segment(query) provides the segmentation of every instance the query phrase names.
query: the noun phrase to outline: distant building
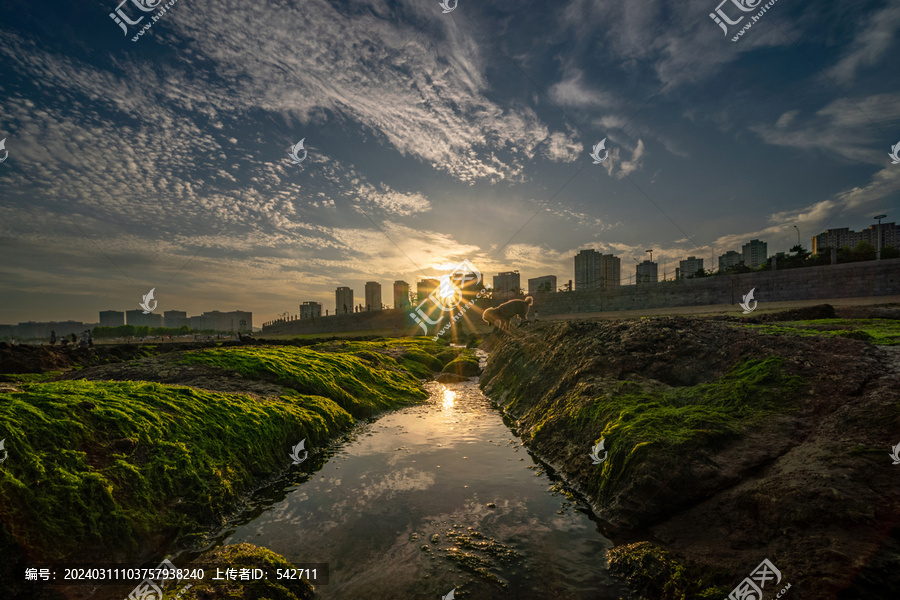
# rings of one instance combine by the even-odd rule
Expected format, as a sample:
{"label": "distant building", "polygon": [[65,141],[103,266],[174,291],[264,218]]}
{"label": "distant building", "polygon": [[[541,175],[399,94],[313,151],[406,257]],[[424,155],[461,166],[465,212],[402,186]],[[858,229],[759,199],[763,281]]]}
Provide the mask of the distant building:
{"label": "distant building", "polygon": [[553,275],[549,275],[530,279],[528,279],[528,294],[531,295],[537,294],[539,290],[543,290],[552,293],[557,291],[557,277]]}
{"label": "distant building", "polygon": [[397,309],[404,310],[410,307],[409,291],[410,291],[408,282],[398,280],[393,283],[393,296],[394,308]]}
{"label": "distant building", "polygon": [[170,310],[163,313],[164,318],[163,320],[165,328],[179,328],[185,326],[190,327],[190,320],[185,311]]}
{"label": "distant building", "polygon": [[[839,249],[845,246],[852,248],[864,241],[878,248],[878,225],[875,224],[862,231],[858,232],[846,228],[830,229],[813,237],[811,250],[814,255],[826,248],[834,248]],[[889,247],[900,247],[900,229],[893,223],[881,223],[882,248]]]}
{"label": "distant building", "polygon": [[736,266],[743,262],[743,257],[742,253],[731,250],[718,257],[718,271],[724,271],[728,268]]}
{"label": "distant building", "polygon": [[494,298],[505,298],[510,297],[516,294],[521,290],[520,279],[520,275],[518,271],[511,271],[507,272],[502,272],[493,277],[493,282]]}
{"label": "distant building", "polygon": [[575,256],[575,290],[585,290],[616,286],[620,286],[620,259],[613,255],[604,255],[592,249],[584,249]]}
{"label": "distant building", "polygon": [[155,313],[144,314],[142,310],[136,309],[126,311],[126,324],[134,326],[162,327],[162,315]]}
{"label": "distant building", "polygon": [[743,263],[748,267],[755,268],[767,262],[767,243],[756,239],[742,246]]}
{"label": "distant building", "polygon": [[335,314],[350,314],[354,312],[354,297],[353,290],[348,287],[338,287],[335,292]]}
{"label": "distant building", "polygon": [[299,319],[309,319],[323,316],[322,315],[322,303],[310,301],[304,301],[299,308]]}
{"label": "distant building", "polygon": [[84,331],[93,327],[93,325],[83,323],[69,320],[64,322],[34,322],[32,321],[19,323],[15,326],[11,326],[11,336],[20,339],[42,339],[50,337],[51,331],[55,331],[58,337],[74,333],[79,335]]}
{"label": "distant building", "polygon": [[575,256],[575,289],[580,291],[599,287],[601,283],[601,260],[602,254],[592,249],[584,249]]}
{"label": "distant building", "polygon": [[100,317],[99,326],[104,327],[116,327],[125,325],[125,313],[122,311],[106,310],[108,311],[100,311],[99,316]]}
{"label": "distant building", "polygon": [[378,311],[382,310],[382,287],[380,283],[376,282],[366,282],[365,287],[365,311]]}
{"label": "distant building", "polygon": [[252,312],[242,311],[231,311],[227,312],[213,311],[207,311],[198,316],[194,316],[190,317],[190,325],[191,329],[200,330],[210,330],[222,332],[252,331]]}
{"label": "distant building", "polygon": [[679,266],[676,270],[676,280],[693,276],[699,271],[703,270],[703,259],[690,256],[686,259],[680,261]]}
{"label": "distant building", "polygon": [[417,282],[416,293],[417,303],[420,303],[426,299],[440,284],[440,279],[425,278]]}
{"label": "distant building", "polygon": [[644,261],[636,265],[636,284],[653,283],[658,283],[658,263],[645,259]]}

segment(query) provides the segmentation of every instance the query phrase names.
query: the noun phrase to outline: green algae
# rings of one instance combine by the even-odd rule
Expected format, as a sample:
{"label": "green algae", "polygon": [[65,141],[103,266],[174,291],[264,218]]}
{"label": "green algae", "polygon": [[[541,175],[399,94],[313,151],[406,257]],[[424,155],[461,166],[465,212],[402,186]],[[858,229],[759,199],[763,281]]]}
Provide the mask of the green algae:
{"label": "green algae", "polygon": [[692,386],[643,391],[638,383],[619,381],[619,389],[575,410],[572,416],[574,426],[602,426],[602,433],[595,442],[604,437],[608,458],[592,478],[599,498],[605,501],[612,500],[617,490],[619,478],[627,472],[634,478],[639,467],[651,460],[657,470],[661,463],[671,463],[674,469],[680,459],[698,448],[715,446],[731,439],[754,422],[769,415],[792,410],[798,397],[807,388],[802,378],[785,374],[782,368],[783,358],[771,357],[762,360],[746,359],[734,366],[731,371],[717,381]]}
{"label": "green algae", "polygon": [[894,319],[819,319],[815,320],[789,321],[772,324],[740,324],[736,326],[755,330],[760,333],[771,335],[789,335],[803,337],[846,337],[870,342],[877,345],[900,345],[900,320]]}
{"label": "green algae", "polygon": [[612,575],[623,578],[628,582],[629,586],[643,598],[651,598],[655,600],[718,600],[727,595],[728,591],[723,588],[711,585],[702,579],[695,579],[688,576],[686,567],[675,558],[673,554],[649,542],[641,542],[612,548],[609,552],[609,571]]}
{"label": "green algae", "polygon": [[401,402],[422,401],[427,397],[416,378],[408,372],[401,369],[396,361],[385,356],[375,359],[379,363],[372,365],[371,361],[343,352],[319,352],[313,349],[287,346],[252,346],[210,349],[187,353],[182,359],[182,364],[200,364],[238,373],[250,379],[268,379],[306,394],[323,396],[332,400],[356,418],[368,417],[385,410],[398,407]]}
{"label": "green algae", "polygon": [[[300,579],[278,578],[278,568],[290,573],[296,568],[280,555],[270,550],[246,543],[234,545],[224,546],[204,555],[200,561],[205,571],[205,577],[201,580],[185,579],[164,594],[163,600],[174,600],[180,591],[180,600],[216,600],[220,599],[239,600],[312,600],[314,596],[314,588],[307,581]],[[225,569],[255,569],[261,569],[268,575],[265,579],[236,581],[225,579],[218,581],[213,580],[221,570],[224,575]],[[189,570],[193,567],[189,565],[181,568]]]}

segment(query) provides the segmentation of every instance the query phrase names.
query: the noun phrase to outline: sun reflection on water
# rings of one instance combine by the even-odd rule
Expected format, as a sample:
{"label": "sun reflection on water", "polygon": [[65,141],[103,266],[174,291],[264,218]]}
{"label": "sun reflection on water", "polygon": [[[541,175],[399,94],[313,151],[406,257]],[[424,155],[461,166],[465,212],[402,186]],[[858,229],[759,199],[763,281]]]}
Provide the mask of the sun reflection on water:
{"label": "sun reflection on water", "polygon": [[449,389],[445,388],[443,391],[443,395],[442,408],[445,410],[451,410],[454,406],[454,402],[458,393]]}

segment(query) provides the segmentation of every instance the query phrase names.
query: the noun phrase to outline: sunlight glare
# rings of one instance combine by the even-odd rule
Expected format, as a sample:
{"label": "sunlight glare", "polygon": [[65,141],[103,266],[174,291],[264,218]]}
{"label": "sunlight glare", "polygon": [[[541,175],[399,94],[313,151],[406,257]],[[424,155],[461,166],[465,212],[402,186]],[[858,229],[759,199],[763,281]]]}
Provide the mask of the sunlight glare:
{"label": "sunlight glare", "polygon": [[443,399],[442,406],[444,410],[452,409],[454,405],[454,401],[456,397],[456,392],[445,388],[443,392]]}

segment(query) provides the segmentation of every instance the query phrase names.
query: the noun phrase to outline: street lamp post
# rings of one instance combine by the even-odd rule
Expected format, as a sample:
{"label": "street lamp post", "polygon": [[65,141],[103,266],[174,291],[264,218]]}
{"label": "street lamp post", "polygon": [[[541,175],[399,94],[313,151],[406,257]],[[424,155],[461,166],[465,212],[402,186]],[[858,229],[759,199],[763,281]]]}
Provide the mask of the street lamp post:
{"label": "street lamp post", "polygon": [[797,230],[798,242],[798,246],[800,246],[800,233],[799,228],[795,225],[792,226]]}
{"label": "street lamp post", "polygon": [[882,243],[881,228],[881,219],[886,218],[886,215],[878,215],[873,218],[878,220],[877,243],[877,247],[876,260],[881,260],[881,247]]}

